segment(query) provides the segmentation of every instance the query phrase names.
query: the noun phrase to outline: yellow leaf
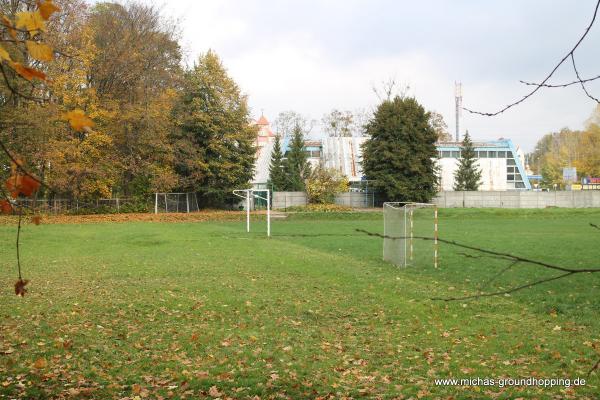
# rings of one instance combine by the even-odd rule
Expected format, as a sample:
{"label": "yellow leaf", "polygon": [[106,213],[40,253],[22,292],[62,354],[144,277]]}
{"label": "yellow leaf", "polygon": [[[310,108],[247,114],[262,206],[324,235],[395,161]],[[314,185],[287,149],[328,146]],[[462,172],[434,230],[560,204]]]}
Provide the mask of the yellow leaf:
{"label": "yellow leaf", "polygon": [[8,30],[11,37],[15,40],[17,40],[17,32],[14,28],[11,22],[6,16],[2,15],[1,17],[2,23]]}
{"label": "yellow leaf", "polygon": [[54,56],[53,53],[53,49],[48,45],[28,40],[26,42],[26,46],[31,57],[37,60],[42,61],[52,61]]}
{"label": "yellow leaf", "polygon": [[85,114],[82,110],[76,109],[65,114],[64,117],[70,124],[72,128],[76,131],[80,132],[86,130],[86,128],[90,128],[94,126],[94,122],[88,117]]}
{"label": "yellow leaf", "polygon": [[10,65],[15,71],[26,80],[30,81],[35,78],[44,81],[46,80],[46,74],[40,71],[33,68],[27,67],[17,62],[11,62]]}
{"label": "yellow leaf", "polygon": [[28,31],[32,35],[34,35],[41,31],[45,31],[46,29],[45,21],[39,11],[32,12],[22,12],[16,13],[16,28],[20,29],[24,29]]}
{"label": "yellow leaf", "polygon": [[46,367],[47,366],[47,362],[46,359],[42,358],[40,358],[35,361],[34,366],[37,369],[42,369]]}
{"label": "yellow leaf", "polygon": [[0,47],[0,60],[5,60],[10,62],[11,60],[11,58],[8,52],[1,46]]}
{"label": "yellow leaf", "polygon": [[52,14],[60,10],[60,8],[53,3],[52,0],[48,0],[43,2],[37,1],[38,8],[41,16],[46,20],[50,18]]}

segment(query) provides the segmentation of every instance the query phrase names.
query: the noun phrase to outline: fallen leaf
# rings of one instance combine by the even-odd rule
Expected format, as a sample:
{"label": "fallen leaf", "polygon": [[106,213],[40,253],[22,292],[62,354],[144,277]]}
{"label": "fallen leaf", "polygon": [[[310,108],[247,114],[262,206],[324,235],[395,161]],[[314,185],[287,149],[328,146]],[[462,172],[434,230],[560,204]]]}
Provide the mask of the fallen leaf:
{"label": "fallen leaf", "polygon": [[40,225],[42,219],[40,215],[36,215],[31,218],[31,222],[36,225]]}
{"label": "fallen leaf", "polygon": [[40,358],[35,361],[34,366],[37,369],[42,369],[48,366],[46,365],[48,364],[45,358]]}
{"label": "fallen leaf", "polygon": [[29,283],[29,280],[26,280],[20,279],[15,283],[14,288],[15,286],[15,294],[18,296],[24,297],[24,296],[27,291],[28,290],[24,287]]}
{"label": "fallen leaf", "polygon": [[214,398],[222,396],[221,395],[221,394],[216,386],[211,386],[209,390],[209,395]]}

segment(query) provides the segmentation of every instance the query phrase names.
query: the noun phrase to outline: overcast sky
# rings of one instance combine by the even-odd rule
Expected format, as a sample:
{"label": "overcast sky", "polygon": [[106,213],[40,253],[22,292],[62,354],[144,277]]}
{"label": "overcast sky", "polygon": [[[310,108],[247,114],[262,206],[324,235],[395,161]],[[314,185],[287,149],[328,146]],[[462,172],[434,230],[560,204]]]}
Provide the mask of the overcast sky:
{"label": "overcast sky", "polygon": [[[470,0],[423,1],[405,0],[311,0],[297,1],[273,0],[143,0],[161,7],[165,15],[180,19],[182,41],[188,63],[211,47],[219,54],[230,74],[248,96],[253,115],[258,117],[263,109],[268,119],[273,120],[281,110],[294,110],[318,120],[331,109],[351,110],[374,107],[379,102],[371,87],[391,78],[410,87],[410,93],[429,110],[438,111],[444,116],[450,131],[454,133],[454,81],[463,82],[464,107],[493,112],[525,94],[528,88],[519,83],[520,79],[532,81],[541,80],[572,47],[591,20],[596,0],[512,0],[492,1]],[[550,89],[541,92],[524,104],[494,118],[462,114],[461,131],[467,128],[475,139],[486,140],[506,137],[530,151],[542,135],[566,127],[579,130],[594,109],[596,103],[585,96],[577,86],[566,89]],[[600,20],[576,53],[580,73],[586,77],[600,75]],[[558,71],[554,82],[571,81],[575,75],[568,64]],[[600,83],[589,87],[600,98]]]}

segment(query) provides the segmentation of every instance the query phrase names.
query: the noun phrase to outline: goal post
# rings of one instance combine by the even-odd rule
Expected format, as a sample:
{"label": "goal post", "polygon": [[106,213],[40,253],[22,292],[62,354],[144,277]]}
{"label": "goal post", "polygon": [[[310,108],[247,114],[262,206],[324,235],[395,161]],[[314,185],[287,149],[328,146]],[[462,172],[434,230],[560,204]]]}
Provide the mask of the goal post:
{"label": "goal post", "polygon": [[247,232],[250,232],[250,218],[252,206],[254,199],[261,199],[266,201],[267,215],[267,236],[270,237],[271,235],[271,217],[270,213],[271,209],[271,197],[270,190],[266,189],[239,189],[233,191],[233,194],[238,197],[244,199],[245,203],[246,213],[246,228]]}
{"label": "goal post", "polygon": [[154,214],[163,213],[190,213],[199,211],[198,201],[195,193],[155,193],[154,198]]}
{"label": "goal post", "polygon": [[436,204],[408,202],[387,202],[383,204],[384,222],[384,232],[383,255],[384,260],[398,266],[405,267],[412,265],[429,265],[433,264],[434,268],[438,268],[438,212]]}

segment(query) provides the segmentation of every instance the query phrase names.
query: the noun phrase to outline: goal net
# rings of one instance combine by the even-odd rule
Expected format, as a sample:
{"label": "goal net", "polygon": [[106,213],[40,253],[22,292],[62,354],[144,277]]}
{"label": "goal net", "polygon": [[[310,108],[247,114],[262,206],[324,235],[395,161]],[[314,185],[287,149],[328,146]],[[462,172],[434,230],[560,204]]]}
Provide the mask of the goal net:
{"label": "goal net", "polygon": [[435,204],[388,202],[383,205],[384,217],[384,233],[383,256],[384,260],[398,266],[405,267],[411,265],[432,265],[437,268],[438,264],[438,241],[437,208]]}
{"label": "goal net", "polygon": [[199,211],[198,201],[195,193],[155,193],[155,199],[154,210],[155,214],[162,213],[187,213]]}

